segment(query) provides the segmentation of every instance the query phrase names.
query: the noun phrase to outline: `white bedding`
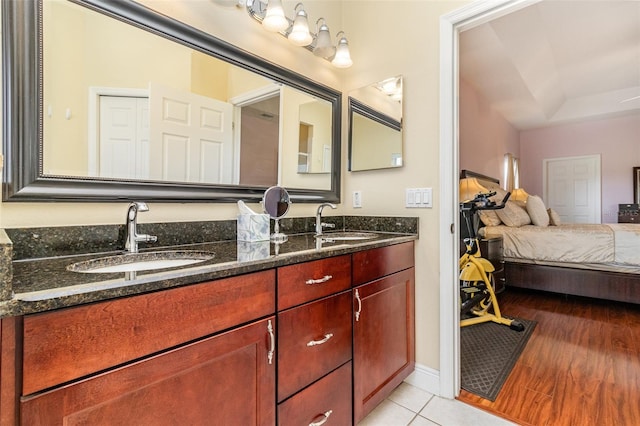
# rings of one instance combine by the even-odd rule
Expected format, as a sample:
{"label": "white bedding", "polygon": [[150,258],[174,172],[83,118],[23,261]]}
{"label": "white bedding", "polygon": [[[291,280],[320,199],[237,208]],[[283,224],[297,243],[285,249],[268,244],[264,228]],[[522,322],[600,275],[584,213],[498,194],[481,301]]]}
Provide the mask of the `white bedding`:
{"label": "white bedding", "polygon": [[621,270],[637,273],[640,268],[640,224],[563,224],[559,226],[542,227],[531,225],[527,225],[520,227],[508,227],[504,225],[494,226],[487,226],[481,229],[481,236],[503,236],[504,259],[508,261],[523,261],[528,263],[561,264],[576,264],[589,269]]}

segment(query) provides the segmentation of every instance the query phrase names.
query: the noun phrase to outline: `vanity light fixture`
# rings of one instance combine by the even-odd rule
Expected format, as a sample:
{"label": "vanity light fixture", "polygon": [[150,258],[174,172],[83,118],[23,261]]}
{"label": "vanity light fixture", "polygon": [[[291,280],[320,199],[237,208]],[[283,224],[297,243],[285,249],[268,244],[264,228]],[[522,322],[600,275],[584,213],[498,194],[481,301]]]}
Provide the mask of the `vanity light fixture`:
{"label": "vanity light fixture", "polygon": [[381,81],[376,83],[375,87],[383,93],[388,96],[395,101],[401,102],[402,98],[402,81],[401,77],[393,77]]}
{"label": "vanity light fixture", "polygon": [[293,23],[291,31],[288,36],[288,40],[293,44],[297,46],[307,46],[311,44],[313,40],[313,38],[309,30],[307,15],[303,7],[302,3],[298,3],[293,10],[296,11],[296,16]]}
{"label": "vanity light fixture", "polygon": [[337,34],[337,38],[342,34],[337,44],[336,51],[335,55],[332,61],[333,65],[339,68],[347,68],[351,66],[353,62],[351,58],[348,46],[348,42],[342,30]]}
{"label": "vanity light fixture", "polygon": [[269,31],[276,32],[287,38],[293,45],[304,47],[316,55],[330,61],[336,68],[349,68],[353,62],[350,56],[347,38],[341,30],[337,35],[337,46],[332,45],[329,29],[323,17],[316,21],[317,33],[313,33],[309,29],[307,14],[302,3],[297,3],[294,9],[295,15],[294,19],[286,18],[281,0],[238,0],[238,7],[245,7],[249,15],[257,21],[262,23],[263,27]]}

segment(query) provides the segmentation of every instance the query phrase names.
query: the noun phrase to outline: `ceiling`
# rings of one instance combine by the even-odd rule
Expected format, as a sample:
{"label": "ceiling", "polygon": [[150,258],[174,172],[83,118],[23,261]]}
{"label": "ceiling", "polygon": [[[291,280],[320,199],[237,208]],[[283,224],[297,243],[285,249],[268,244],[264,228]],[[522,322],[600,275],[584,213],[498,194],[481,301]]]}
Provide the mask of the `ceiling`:
{"label": "ceiling", "polygon": [[569,122],[626,114],[640,114],[640,1],[630,0],[545,0],[460,33],[460,76],[486,98],[493,108],[515,127],[522,130]]}

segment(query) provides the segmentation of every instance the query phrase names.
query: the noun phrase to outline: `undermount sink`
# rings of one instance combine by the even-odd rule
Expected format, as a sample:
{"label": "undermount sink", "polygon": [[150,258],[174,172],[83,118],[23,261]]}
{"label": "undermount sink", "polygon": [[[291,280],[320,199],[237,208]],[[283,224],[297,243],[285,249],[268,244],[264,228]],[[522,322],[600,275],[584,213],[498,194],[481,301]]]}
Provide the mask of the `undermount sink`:
{"label": "undermount sink", "polygon": [[339,241],[362,240],[366,240],[376,238],[378,235],[374,233],[366,232],[348,231],[343,232],[333,232],[322,234],[321,238],[328,240]]}
{"label": "undermount sink", "polygon": [[211,252],[191,251],[160,251],[156,252],[130,253],[119,255],[103,257],[75,263],[67,266],[67,270],[75,272],[86,273],[115,273],[145,271],[160,269],[179,267],[199,263],[212,259],[214,256]]}

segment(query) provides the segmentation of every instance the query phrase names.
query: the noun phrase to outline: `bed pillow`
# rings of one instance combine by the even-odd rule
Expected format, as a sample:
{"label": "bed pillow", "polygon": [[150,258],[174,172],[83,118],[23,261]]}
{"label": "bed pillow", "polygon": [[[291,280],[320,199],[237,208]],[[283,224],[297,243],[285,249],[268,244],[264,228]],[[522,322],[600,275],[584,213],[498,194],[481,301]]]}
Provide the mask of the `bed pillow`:
{"label": "bed pillow", "polygon": [[[502,222],[495,210],[479,210],[478,215],[480,219],[485,226],[499,226]],[[502,200],[507,192],[500,188],[492,188],[491,191],[497,193],[489,199],[499,204]]]}
{"label": "bed pillow", "polygon": [[508,201],[503,209],[496,210],[498,216],[504,224],[510,227],[518,227],[529,224],[531,223],[531,219],[528,214],[524,208],[511,201]]}
{"label": "bed pillow", "polygon": [[495,210],[479,210],[478,213],[480,219],[485,226],[499,226],[502,222]]}
{"label": "bed pillow", "polygon": [[559,215],[556,211],[551,208],[547,210],[550,221],[550,225],[555,226],[559,226],[561,223],[561,219]]}
{"label": "bed pillow", "polygon": [[527,200],[526,205],[526,210],[529,216],[533,225],[544,227],[548,226],[550,222],[550,217],[545,206],[543,200],[539,196],[535,195],[530,195]]}

